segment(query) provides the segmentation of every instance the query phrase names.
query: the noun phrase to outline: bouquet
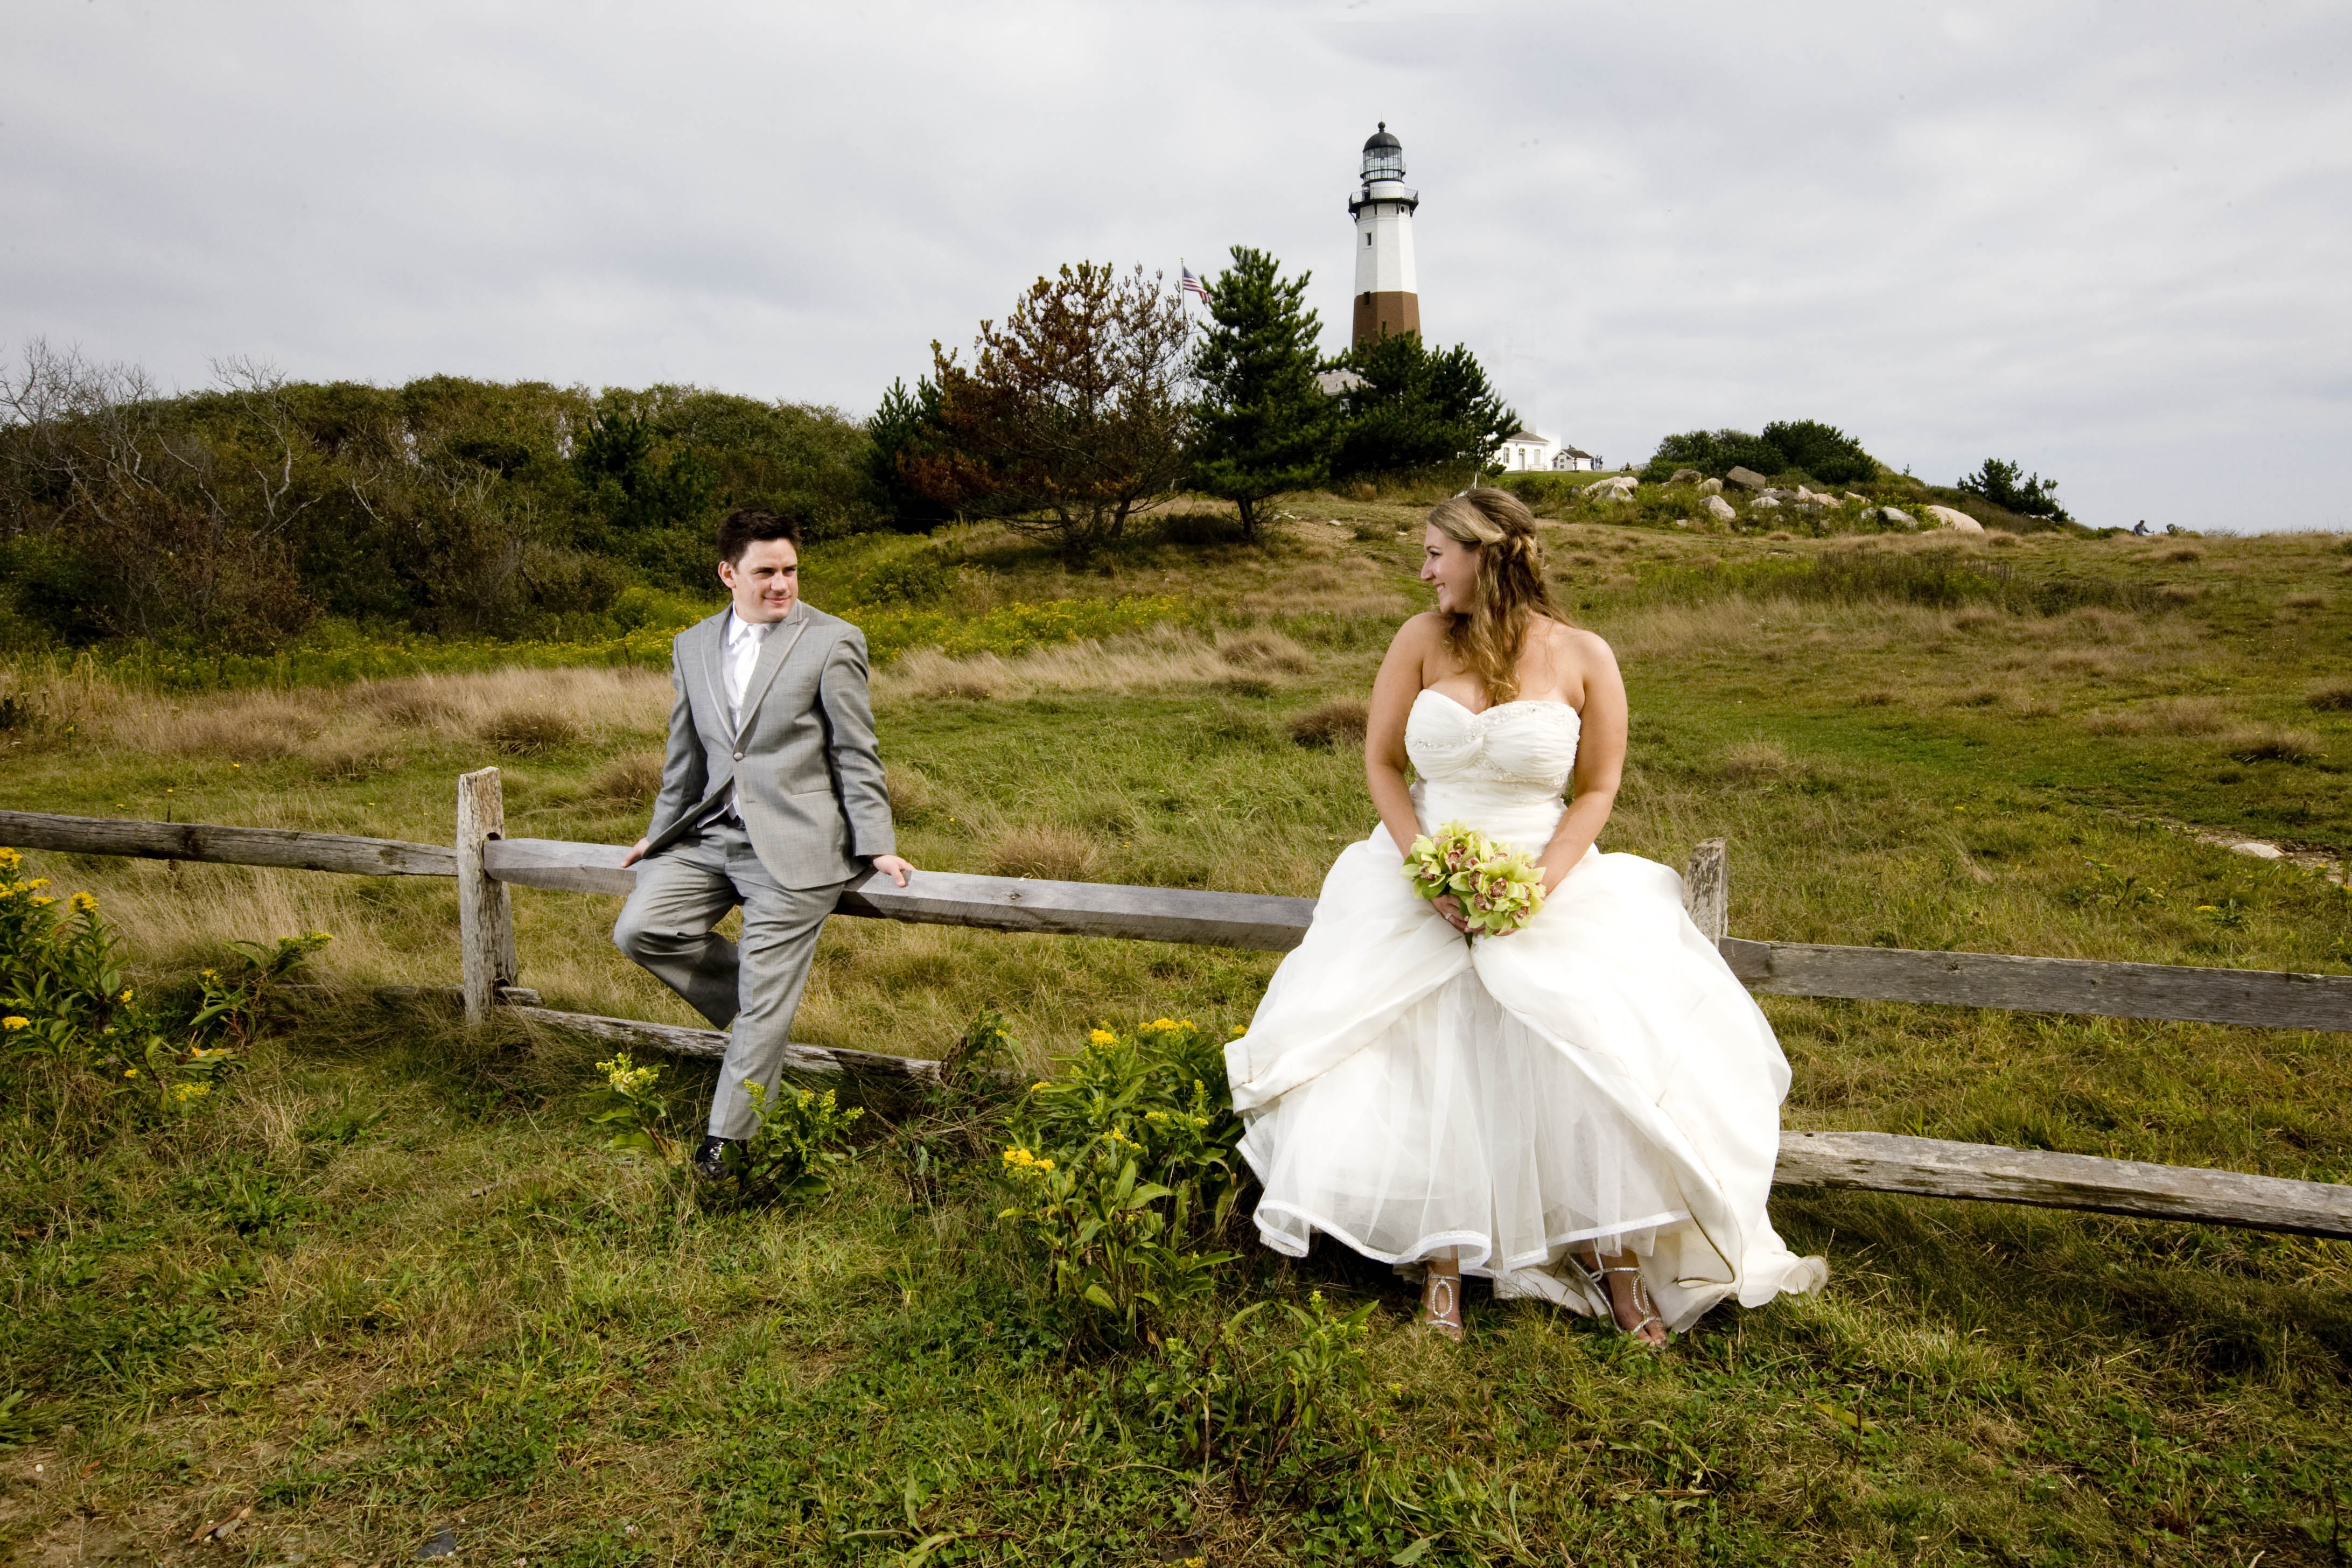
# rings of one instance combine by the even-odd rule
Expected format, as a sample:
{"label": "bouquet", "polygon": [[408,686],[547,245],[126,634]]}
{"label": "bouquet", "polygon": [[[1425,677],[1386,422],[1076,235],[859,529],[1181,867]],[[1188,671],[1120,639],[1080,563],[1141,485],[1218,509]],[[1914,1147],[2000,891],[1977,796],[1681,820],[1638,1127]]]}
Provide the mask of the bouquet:
{"label": "bouquet", "polygon": [[1450,894],[1459,899],[1472,937],[1507,935],[1520,929],[1537,913],[1545,900],[1541,871],[1524,852],[1497,844],[1483,833],[1461,822],[1448,822],[1434,834],[1417,837],[1404,857],[1406,873],[1420,896],[1433,900]]}

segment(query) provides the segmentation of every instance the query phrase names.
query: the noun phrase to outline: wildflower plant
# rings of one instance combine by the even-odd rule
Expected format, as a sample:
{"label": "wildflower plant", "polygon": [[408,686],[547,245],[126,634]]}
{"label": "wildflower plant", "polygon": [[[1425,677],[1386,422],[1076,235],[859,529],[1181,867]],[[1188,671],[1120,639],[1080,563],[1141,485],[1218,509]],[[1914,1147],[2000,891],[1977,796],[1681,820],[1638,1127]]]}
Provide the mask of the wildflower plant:
{"label": "wildflower plant", "polygon": [[595,1066],[604,1076],[604,1085],[592,1093],[590,1124],[608,1130],[608,1147],[617,1152],[644,1155],[665,1166],[678,1166],[686,1159],[682,1145],[668,1130],[668,1104],[659,1087],[660,1068],[654,1065],[637,1066],[625,1049]]}
{"label": "wildflower plant", "polygon": [[813,1200],[829,1193],[839,1173],[855,1157],[845,1140],[849,1127],[865,1114],[861,1108],[841,1109],[834,1090],[816,1091],[783,1086],[772,1104],[761,1084],[746,1085],[757,1125],[750,1138],[726,1146],[721,1158],[725,1179],[732,1191],[724,1194],[741,1204],[760,1205]]}
{"label": "wildflower plant", "polygon": [[1206,1291],[1215,1269],[1234,1255],[1211,1248],[1239,1193],[1238,1121],[1230,1109],[1221,1043],[1188,1020],[1159,1018],[1125,1034],[1099,1028],[1065,1073],[1034,1085],[1013,1121],[999,1170],[1017,1200],[1000,1215],[1043,1257],[1057,1295],[1079,1309],[1089,1329],[1108,1340],[1132,1341],[1144,1331],[1148,1320]]}
{"label": "wildflower plant", "polygon": [[125,1118],[152,1121],[207,1106],[259,1031],[267,994],[331,939],[322,931],[261,943],[236,943],[240,962],[231,974],[207,969],[199,978],[200,1000],[191,1012],[144,1000],[123,972],[98,897],[83,890],[62,900],[44,892],[47,879],[22,877],[22,858],[14,848],[0,848],[0,1061],[21,1099],[47,1112],[51,1136],[71,1142],[93,1142]]}

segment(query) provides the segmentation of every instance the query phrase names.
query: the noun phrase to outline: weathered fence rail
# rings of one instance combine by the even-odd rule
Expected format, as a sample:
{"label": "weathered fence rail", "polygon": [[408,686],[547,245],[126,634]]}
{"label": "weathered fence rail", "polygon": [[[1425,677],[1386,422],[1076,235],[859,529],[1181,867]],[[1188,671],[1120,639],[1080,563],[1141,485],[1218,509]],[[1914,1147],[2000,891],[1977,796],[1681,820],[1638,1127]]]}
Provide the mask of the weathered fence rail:
{"label": "weathered fence rail", "polygon": [[[460,778],[455,847],[284,830],[0,812],[0,844],[59,851],[382,875],[446,876],[457,881],[463,1005],[476,1022],[497,1007],[535,1023],[692,1057],[722,1055],[726,1036],[713,1031],[549,1010],[520,988],[508,890],[511,886],[625,896],[636,883],[621,847],[504,837],[499,773],[490,768]],[[2352,1032],[2352,976],[1748,941],[1727,936],[1727,857],[1721,838],[1698,845],[1685,876],[1686,907],[1745,985],[1757,993]],[[2352,1238],[2352,1186],[1869,1132],[1793,1131],[1783,1134],[1776,1184],[1854,1188],[2065,1208]],[[877,874],[850,885],[835,909],[842,915],[989,929],[1286,952],[1303,938],[1316,906],[1312,899],[915,871],[903,889]],[[940,1063],[873,1053],[793,1045],[790,1065],[800,1071],[935,1080]]]}

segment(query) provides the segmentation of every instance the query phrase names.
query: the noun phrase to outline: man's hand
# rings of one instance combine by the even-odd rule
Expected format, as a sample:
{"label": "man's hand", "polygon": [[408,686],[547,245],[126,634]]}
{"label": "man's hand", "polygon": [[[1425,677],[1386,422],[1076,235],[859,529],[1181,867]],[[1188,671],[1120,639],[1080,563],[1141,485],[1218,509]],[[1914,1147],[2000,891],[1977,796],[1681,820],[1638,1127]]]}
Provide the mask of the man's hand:
{"label": "man's hand", "polygon": [[621,865],[625,868],[635,864],[645,856],[649,839],[642,837],[626,853]]}
{"label": "man's hand", "polygon": [[904,888],[908,885],[909,874],[918,868],[910,863],[893,853],[872,857],[871,864],[875,871],[889,875],[898,888]]}

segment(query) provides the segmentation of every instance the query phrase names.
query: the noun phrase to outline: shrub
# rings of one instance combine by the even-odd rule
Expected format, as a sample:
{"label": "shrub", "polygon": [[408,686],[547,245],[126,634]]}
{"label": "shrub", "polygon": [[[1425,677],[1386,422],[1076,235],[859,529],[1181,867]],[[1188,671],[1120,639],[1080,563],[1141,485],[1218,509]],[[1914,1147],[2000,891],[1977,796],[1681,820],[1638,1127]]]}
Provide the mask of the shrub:
{"label": "shrub", "polygon": [[1233,1255],[1200,1250],[1221,1230],[1239,1191],[1239,1120],[1230,1109],[1221,1044],[1190,1022],[1160,1018],[1125,1035],[1097,1028],[1081,1056],[1060,1075],[1034,1085],[1014,1120],[1001,1166],[1017,1198],[1001,1215],[1049,1266],[1055,1294],[1076,1314],[1080,1331],[1116,1343],[1135,1341],[1149,1321],[1206,1291],[1213,1270]]}

